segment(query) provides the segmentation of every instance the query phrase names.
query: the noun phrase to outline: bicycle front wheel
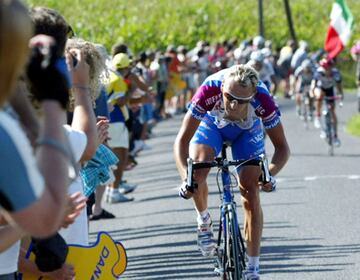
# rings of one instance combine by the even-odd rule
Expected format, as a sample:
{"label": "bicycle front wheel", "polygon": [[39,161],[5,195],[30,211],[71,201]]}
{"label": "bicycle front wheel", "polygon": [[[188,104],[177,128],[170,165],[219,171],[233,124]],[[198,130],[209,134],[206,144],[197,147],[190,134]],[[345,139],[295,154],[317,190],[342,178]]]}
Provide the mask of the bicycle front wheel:
{"label": "bicycle front wheel", "polygon": [[225,213],[225,222],[224,220],[225,227],[224,238],[225,236],[224,253],[223,263],[226,280],[241,280],[243,271],[245,268],[245,253],[242,239],[240,231],[238,224],[236,220],[236,216],[233,209]]}

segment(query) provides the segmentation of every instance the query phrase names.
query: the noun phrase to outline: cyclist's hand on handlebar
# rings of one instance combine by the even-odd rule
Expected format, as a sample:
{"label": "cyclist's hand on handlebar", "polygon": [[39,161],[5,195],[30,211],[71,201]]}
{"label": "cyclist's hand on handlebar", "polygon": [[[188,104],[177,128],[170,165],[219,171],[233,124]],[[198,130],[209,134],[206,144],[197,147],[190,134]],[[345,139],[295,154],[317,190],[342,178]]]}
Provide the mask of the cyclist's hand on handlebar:
{"label": "cyclist's hand on handlebar", "polygon": [[268,192],[272,192],[276,190],[276,180],[274,176],[270,175],[270,181],[268,182],[262,182],[261,187],[263,191]]}
{"label": "cyclist's hand on handlebar", "polygon": [[190,199],[193,195],[197,188],[197,184],[195,182],[193,187],[188,185],[186,180],[180,185],[179,190],[179,196],[185,199]]}
{"label": "cyclist's hand on handlebar", "polygon": [[342,92],[340,95],[341,98],[339,103],[339,107],[343,107],[344,94]]}

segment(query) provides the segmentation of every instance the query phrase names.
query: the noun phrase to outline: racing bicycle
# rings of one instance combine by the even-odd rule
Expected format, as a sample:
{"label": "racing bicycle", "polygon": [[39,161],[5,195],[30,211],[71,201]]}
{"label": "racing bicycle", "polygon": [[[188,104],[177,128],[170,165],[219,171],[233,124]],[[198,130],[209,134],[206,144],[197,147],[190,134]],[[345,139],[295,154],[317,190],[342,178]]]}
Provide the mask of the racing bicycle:
{"label": "racing bicycle", "polygon": [[[329,101],[334,101],[342,99],[342,97],[340,96],[332,96],[330,97],[324,97],[325,104],[324,109],[322,113],[324,117],[323,125],[323,129],[324,137],[328,145],[328,154],[331,156],[335,155],[334,154],[334,150],[335,144],[334,146],[335,136],[335,125],[331,112],[331,102]],[[342,107],[342,103],[340,101],[339,106]]]}
{"label": "racing bicycle", "polygon": [[238,167],[248,165],[256,165],[262,168],[261,182],[270,182],[270,174],[267,167],[267,162],[264,154],[260,159],[239,160],[229,161],[226,155],[226,149],[228,145],[224,144],[222,150],[222,155],[211,161],[194,162],[191,158],[187,158],[187,172],[188,176],[187,183],[188,186],[194,186],[194,181],[193,176],[194,170],[205,168],[210,168],[217,167],[218,169],[216,180],[219,191],[221,203],[220,206],[220,218],[217,241],[217,247],[215,257],[215,272],[223,280],[238,280],[243,279],[243,272],[246,266],[246,251],[238,220],[236,203],[234,199],[234,189],[238,188],[238,180],[228,167],[235,166],[237,170]]}
{"label": "racing bicycle", "polygon": [[310,96],[310,87],[308,84],[306,87],[305,85],[302,93],[301,96],[301,97],[300,118],[303,120],[305,129],[308,130],[309,128],[309,122],[312,121],[314,108],[313,107],[313,102],[311,97]]}

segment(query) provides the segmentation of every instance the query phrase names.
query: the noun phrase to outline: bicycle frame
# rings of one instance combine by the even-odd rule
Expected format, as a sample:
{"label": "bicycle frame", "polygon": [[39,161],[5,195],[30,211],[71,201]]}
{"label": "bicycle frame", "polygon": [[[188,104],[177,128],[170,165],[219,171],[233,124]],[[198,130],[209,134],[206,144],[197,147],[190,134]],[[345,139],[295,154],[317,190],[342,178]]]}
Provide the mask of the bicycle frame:
{"label": "bicycle frame", "polygon": [[313,120],[312,119],[313,110],[312,109],[312,101],[310,95],[310,86],[306,85],[303,90],[302,94],[301,95],[301,117],[304,123],[305,129],[309,129],[309,121]]}
{"label": "bicycle frame", "polygon": [[[233,176],[229,170],[230,165],[238,167],[245,164],[258,165],[262,168],[265,163],[265,156],[262,156],[261,159],[252,159],[244,161],[239,160],[231,161],[227,161],[226,151],[227,145],[224,144],[222,151],[222,157],[217,158],[213,161],[207,162],[194,162],[189,157],[188,162],[188,179],[187,183],[189,186],[193,186],[193,171],[197,169],[206,168],[217,167],[221,175],[222,190],[218,185],[221,194],[220,217],[217,245],[218,246],[217,255],[215,259],[215,272],[220,275],[223,279],[230,280],[237,280],[242,279],[242,273],[245,268],[245,247],[238,221],[236,203],[234,199],[234,195],[232,191],[231,176]],[[264,172],[264,176],[265,182],[268,178],[269,172]]]}
{"label": "bicycle frame", "polygon": [[328,152],[330,156],[334,156],[334,150],[335,130],[335,126],[333,118],[331,114],[331,105],[329,101],[333,100],[335,101],[340,99],[340,97],[338,96],[335,96],[331,97],[324,97],[325,105],[324,109],[322,113],[324,117],[324,130],[326,138],[326,141],[328,145]]}
{"label": "bicycle frame", "polygon": [[[223,166],[221,169],[221,177],[223,189],[222,192],[222,202],[220,206],[220,220],[218,232],[218,239],[217,244],[218,248],[221,248],[222,236],[223,233],[225,245],[224,243],[225,252],[221,252],[218,250],[217,262],[223,262],[221,267],[226,268],[231,266],[234,271],[228,273],[232,275],[226,277],[225,279],[242,279],[242,273],[245,269],[246,266],[245,261],[245,247],[238,221],[237,212],[237,207],[231,187],[231,176],[228,165],[229,163],[226,156],[226,146],[224,146],[222,152]],[[231,253],[226,251],[232,248],[234,259],[231,265],[231,257],[223,257],[223,255],[231,255]],[[234,235],[236,240],[231,241],[235,244],[229,245],[228,243],[231,235]],[[217,270],[215,269],[216,272],[223,277],[224,273],[226,275],[228,271]],[[230,262],[229,266],[227,262]]]}

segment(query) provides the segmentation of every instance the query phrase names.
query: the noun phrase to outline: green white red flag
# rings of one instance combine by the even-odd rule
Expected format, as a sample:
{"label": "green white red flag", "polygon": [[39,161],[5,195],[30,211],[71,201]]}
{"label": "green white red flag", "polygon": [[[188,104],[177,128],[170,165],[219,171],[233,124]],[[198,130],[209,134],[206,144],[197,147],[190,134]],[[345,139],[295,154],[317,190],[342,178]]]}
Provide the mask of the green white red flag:
{"label": "green white red flag", "polygon": [[344,48],[348,42],[350,38],[353,25],[353,17],[349,8],[347,5],[345,0],[336,0],[332,7],[332,10],[330,16],[330,24],[327,35],[325,43],[325,49],[328,53],[330,58],[336,57]]}

